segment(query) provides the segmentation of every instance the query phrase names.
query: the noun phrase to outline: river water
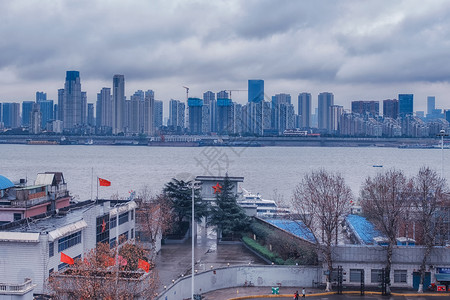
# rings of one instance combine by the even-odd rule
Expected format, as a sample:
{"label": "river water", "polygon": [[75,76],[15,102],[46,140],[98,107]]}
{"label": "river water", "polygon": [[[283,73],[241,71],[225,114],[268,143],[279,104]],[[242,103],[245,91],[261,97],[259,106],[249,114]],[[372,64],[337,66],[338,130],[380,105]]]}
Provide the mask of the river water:
{"label": "river water", "polygon": [[[421,166],[429,166],[441,174],[442,164],[450,163],[450,151],[437,149],[407,149],[372,147],[192,147],[107,146],[85,145],[16,145],[0,144],[0,174],[15,182],[22,178],[28,178],[30,184],[35,180],[37,172],[58,171],[63,173],[72,195],[78,200],[86,200],[97,195],[96,176],[112,181],[111,187],[100,187],[98,193],[102,199],[117,193],[121,198],[128,197],[130,190],[138,191],[147,186],[155,193],[161,191],[165,183],[175,176],[185,179],[188,174],[196,175],[224,175],[227,171],[229,176],[244,176],[244,182],[241,186],[252,192],[259,192],[265,199],[282,198],[286,201],[290,199],[293,190],[305,173],[322,168],[334,172],[340,172],[357,197],[364,179],[386,169],[393,168],[403,170],[407,176],[415,175]],[[444,168],[444,176],[448,178],[450,171]]]}

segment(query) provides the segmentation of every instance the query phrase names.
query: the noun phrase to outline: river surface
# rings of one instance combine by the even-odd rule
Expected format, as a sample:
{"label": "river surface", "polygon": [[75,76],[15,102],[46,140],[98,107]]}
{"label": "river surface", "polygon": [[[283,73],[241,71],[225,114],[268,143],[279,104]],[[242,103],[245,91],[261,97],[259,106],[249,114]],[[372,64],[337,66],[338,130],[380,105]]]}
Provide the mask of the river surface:
{"label": "river surface", "polygon": [[[29,185],[33,183],[38,172],[59,171],[63,173],[71,194],[78,200],[86,200],[97,195],[96,177],[100,177],[111,181],[111,187],[100,187],[98,193],[100,198],[107,198],[115,194],[122,198],[128,197],[130,190],[139,191],[148,186],[154,194],[161,191],[165,183],[175,176],[186,178],[188,174],[197,175],[224,175],[227,171],[229,176],[244,176],[242,187],[252,192],[259,192],[264,198],[289,200],[295,187],[301,180],[305,173],[322,168],[334,172],[340,172],[357,197],[364,179],[386,169],[393,168],[403,170],[407,176],[415,175],[421,166],[429,166],[441,174],[442,166],[450,163],[450,151],[437,149],[407,149],[372,147],[192,147],[105,146],[86,145],[22,145],[0,144],[0,174],[15,182],[22,178],[27,178]],[[450,168],[444,168],[444,177],[450,177]]]}

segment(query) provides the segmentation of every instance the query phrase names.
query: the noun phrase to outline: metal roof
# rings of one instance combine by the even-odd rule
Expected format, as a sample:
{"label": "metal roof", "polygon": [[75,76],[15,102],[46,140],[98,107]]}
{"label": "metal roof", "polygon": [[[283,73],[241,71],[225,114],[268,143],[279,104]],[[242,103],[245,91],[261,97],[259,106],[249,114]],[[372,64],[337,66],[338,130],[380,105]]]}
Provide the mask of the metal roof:
{"label": "metal roof", "polygon": [[38,242],[39,240],[39,233],[24,232],[16,232],[0,231],[0,241],[5,241],[12,242],[10,241],[17,242]]}
{"label": "metal roof", "polygon": [[58,228],[54,230],[49,232],[49,241],[53,241],[59,238],[76,232],[88,226],[85,220],[81,220],[74,223],[66,225],[66,226]]}
{"label": "metal roof", "polygon": [[37,175],[37,179],[35,181],[35,185],[52,185],[55,174],[46,174],[40,173]]}
{"label": "metal roof", "polygon": [[1,175],[0,176],[0,190],[2,189],[6,189],[14,186],[14,184],[7,178]]}

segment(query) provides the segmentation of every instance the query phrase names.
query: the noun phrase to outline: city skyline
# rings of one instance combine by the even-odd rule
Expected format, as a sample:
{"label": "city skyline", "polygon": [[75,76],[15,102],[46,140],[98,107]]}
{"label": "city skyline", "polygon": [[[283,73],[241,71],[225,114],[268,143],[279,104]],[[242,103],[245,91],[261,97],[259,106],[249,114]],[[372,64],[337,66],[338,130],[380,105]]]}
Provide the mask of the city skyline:
{"label": "city skyline", "polygon": [[[436,107],[445,107],[450,93],[448,58],[447,52],[450,4],[443,1],[430,1],[426,7],[422,2],[408,1],[395,2],[317,1],[312,4],[299,2],[255,1],[200,2],[192,3],[159,1],[122,3],[118,2],[88,1],[81,3],[41,1],[34,4],[24,1],[1,3],[0,17],[5,23],[0,30],[2,58],[0,65],[0,102],[19,102],[33,100],[35,91],[45,91],[49,99],[57,101],[57,90],[65,83],[61,78],[66,70],[80,71],[88,103],[94,103],[99,89],[110,86],[110,78],[115,74],[123,74],[126,78],[125,95],[130,96],[138,89],[155,90],[155,99],[163,100],[166,106],[171,98],[181,100],[185,99],[184,85],[190,87],[190,96],[201,98],[202,93],[209,90],[216,92],[226,89],[245,89],[247,78],[261,78],[265,80],[265,93],[270,96],[286,92],[295,97],[301,92],[308,92],[315,96],[322,92],[333,92],[336,103],[348,108],[351,101],[392,99],[399,94],[414,94],[416,110],[426,111],[427,96],[436,96]],[[247,102],[247,92],[234,92],[233,101],[243,104]],[[202,22],[191,22],[195,18]]]}

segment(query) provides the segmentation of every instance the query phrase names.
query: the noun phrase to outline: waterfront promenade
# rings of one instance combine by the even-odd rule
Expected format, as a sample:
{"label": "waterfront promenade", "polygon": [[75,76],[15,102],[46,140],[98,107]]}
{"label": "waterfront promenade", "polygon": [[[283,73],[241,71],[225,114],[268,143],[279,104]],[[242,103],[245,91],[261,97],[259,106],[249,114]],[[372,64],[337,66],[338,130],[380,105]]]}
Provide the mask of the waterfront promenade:
{"label": "waterfront promenade", "polygon": [[[217,244],[215,235],[211,230],[198,226],[199,232],[196,240],[195,253],[195,269],[200,272],[214,268],[237,265],[244,265],[248,264],[257,265],[263,265],[267,264],[263,260],[256,256],[241,244]],[[191,249],[190,238],[182,244],[169,244],[163,245],[161,251],[158,255],[156,260],[160,281],[158,292],[163,291],[165,286],[168,287],[175,281],[183,275],[190,275],[191,263]],[[202,294],[203,300],[254,299],[293,299],[293,293],[297,290],[301,293],[302,287],[280,287],[279,291],[280,295],[271,295],[271,287],[246,287],[242,286],[217,290]],[[366,292],[365,296],[360,296],[357,287],[345,292],[344,295],[336,295],[332,293],[324,293],[323,289],[315,289],[307,287],[306,292],[308,298],[323,299],[386,299],[386,297],[381,296],[379,292],[371,290]],[[437,293],[419,294],[412,290],[403,290],[393,289],[393,295],[388,299],[449,299],[450,293]]]}

